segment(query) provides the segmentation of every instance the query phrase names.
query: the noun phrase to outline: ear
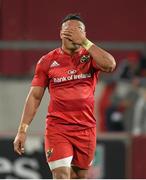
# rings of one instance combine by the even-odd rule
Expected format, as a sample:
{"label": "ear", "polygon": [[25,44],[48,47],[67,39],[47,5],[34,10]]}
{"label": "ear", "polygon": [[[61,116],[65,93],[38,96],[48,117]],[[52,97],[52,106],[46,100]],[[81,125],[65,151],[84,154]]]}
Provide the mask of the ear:
{"label": "ear", "polygon": [[62,30],[60,30],[60,37],[62,40],[62,33],[61,35]]}

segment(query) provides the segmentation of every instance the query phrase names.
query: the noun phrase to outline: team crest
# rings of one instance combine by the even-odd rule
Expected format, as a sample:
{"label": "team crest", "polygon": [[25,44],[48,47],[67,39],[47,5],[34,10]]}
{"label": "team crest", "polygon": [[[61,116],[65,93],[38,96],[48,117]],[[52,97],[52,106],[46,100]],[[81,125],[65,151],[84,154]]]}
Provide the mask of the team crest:
{"label": "team crest", "polygon": [[46,153],[46,154],[48,158],[52,155],[53,151],[53,148],[49,148]]}
{"label": "team crest", "polygon": [[80,60],[81,63],[85,63],[89,61],[90,57],[90,55],[83,55]]}

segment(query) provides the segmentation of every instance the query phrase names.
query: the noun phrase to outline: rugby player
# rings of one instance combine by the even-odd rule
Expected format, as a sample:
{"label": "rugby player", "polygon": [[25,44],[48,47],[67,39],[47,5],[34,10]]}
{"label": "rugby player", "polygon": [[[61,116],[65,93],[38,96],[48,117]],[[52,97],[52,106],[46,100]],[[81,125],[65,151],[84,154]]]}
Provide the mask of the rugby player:
{"label": "rugby player", "polygon": [[17,134],[14,141],[14,150],[21,155],[24,153],[24,146],[28,127],[33,119],[37,111],[46,88],[48,88],[50,95],[50,101],[46,118],[45,143],[45,147],[46,157],[54,179],[85,178],[88,170],[92,163],[96,146],[96,121],[93,114],[94,106],[94,95],[95,87],[98,77],[100,71],[111,72],[115,69],[116,63],[113,56],[89,40],[86,35],[86,31],[84,22],[78,14],[68,14],[63,20],[61,24],[60,37],[62,41],[62,46],[52,51],[45,55],[38,61],[32,82],[32,86],[26,100]]}

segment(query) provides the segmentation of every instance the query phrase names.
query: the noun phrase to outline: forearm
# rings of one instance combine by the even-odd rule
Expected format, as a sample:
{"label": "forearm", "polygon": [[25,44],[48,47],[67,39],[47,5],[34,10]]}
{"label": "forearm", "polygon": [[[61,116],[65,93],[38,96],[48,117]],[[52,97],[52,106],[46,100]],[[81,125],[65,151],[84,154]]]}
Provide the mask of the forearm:
{"label": "forearm", "polygon": [[36,113],[40,103],[40,100],[38,100],[33,97],[28,97],[24,106],[24,109],[21,117],[21,121],[18,129],[19,133],[21,131],[22,133],[22,131],[26,132],[29,125],[33,119]]}
{"label": "forearm", "polygon": [[98,67],[102,70],[107,72],[111,72],[115,69],[116,65],[115,58],[114,60],[113,56],[101,48],[97,46],[91,42],[87,39],[83,42],[82,46],[90,53],[90,54],[93,58],[97,64]]}
{"label": "forearm", "polygon": [[18,129],[18,133],[22,132],[26,133],[27,130],[29,125],[33,119],[36,113],[40,103],[40,100],[35,98],[36,97],[30,96],[28,94],[28,96],[25,103],[23,112],[21,117],[21,121]]}

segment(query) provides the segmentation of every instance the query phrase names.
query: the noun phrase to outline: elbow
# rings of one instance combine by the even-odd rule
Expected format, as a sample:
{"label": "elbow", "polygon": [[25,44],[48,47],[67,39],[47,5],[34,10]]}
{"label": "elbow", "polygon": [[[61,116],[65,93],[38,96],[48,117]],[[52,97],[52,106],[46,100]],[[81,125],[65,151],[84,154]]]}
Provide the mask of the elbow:
{"label": "elbow", "polygon": [[116,66],[116,62],[114,58],[113,57],[110,67],[110,72],[113,72],[115,70]]}
{"label": "elbow", "polygon": [[113,57],[109,59],[109,62],[105,69],[106,72],[113,72],[115,70],[116,66],[116,62],[114,58]]}

